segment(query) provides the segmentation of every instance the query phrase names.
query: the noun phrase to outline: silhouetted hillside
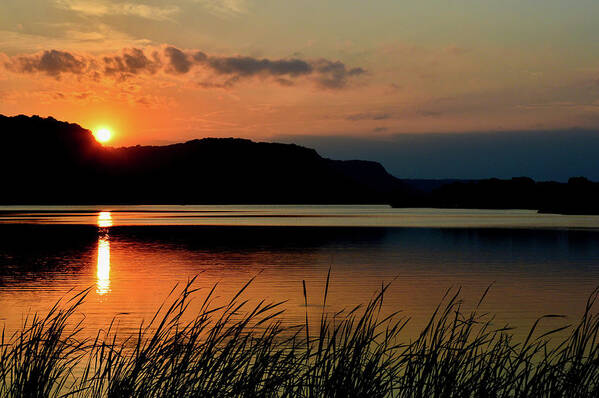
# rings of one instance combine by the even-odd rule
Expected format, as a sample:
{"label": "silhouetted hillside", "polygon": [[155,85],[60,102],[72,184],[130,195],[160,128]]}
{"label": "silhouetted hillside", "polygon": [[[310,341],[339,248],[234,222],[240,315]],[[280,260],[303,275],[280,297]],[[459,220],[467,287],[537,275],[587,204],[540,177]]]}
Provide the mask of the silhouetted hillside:
{"label": "silhouetted hillside", "polygon": [[402,182],[390,175],[379,163],[362,161],[338,161],[322,158],[312,149],[286,144],[256,143],[249,140],[228,138],[224,139],[209,138],[165,146],[140,146],[121,148],[105,148],[97,143],[90,131],[77,125],[57,121],[52,118],[28,117],[24,116],[6,117],[0,115],[0,129],[3,143],[0,150],[0,166],[4,172],[2,203],[49,203],[294,203],[388,203],[402,188]]}

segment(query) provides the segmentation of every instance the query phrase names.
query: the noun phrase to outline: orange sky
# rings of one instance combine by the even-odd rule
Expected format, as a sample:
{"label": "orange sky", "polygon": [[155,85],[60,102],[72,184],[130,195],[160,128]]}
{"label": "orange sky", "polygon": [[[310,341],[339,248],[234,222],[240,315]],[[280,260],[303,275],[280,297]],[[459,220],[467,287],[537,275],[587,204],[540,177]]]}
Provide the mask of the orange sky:
{"label": "orange sky", "polygon": [[246,0],[187,0],[126,2],[106,0],[4,0],[0,6],[0,114],[37,114],[75,122],[91,129],[109,127],[114,133],[113,145],[175,142],[205,136],[236,136],[264,140],[281,135],[350,135],[362,137],[380,137],[397,133],[533,130],[579,127],[596,128],[599,122],[599,46],[594,38],[599,31],[592,15],[599,15],[598,3],[584,0],[575,7],[564,7],[561,1],[549,0],[542,5],[532,0],[498,3],[485,0],[475,3],[462,0],[451,6],[442,1],[379,1],[368,5],[355,1],[262,2]]}

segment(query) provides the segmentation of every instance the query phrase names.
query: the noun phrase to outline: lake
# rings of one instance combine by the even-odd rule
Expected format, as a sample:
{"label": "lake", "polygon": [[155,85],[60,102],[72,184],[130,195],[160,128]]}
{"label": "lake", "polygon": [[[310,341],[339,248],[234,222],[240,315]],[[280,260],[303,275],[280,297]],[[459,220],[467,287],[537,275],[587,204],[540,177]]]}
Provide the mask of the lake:
{"label": "lake", "polygon": [[[136,329],[142,319],[148,320],[174,287],[198,275],[199,298],[217,282],[219,300],[227,300],[251,278],[255,279],[243,296],[253,302],[286,300],[284,320],[289,325],[302,323],[307,309],[311,322],[317,322],[323,309],[328,314],[369,301],[383,283],[392,282],[385,296],[384,313],[400,310],[412,319],[404,335],[410,339],[422,327],[447,290],[461,288],[466,310],[475,307],[488,285],[493,284],[480,309],[496,315],[495,325],[515,325],[517,336],[523,336],[538,317],[545,314],[566,314],[566,319],[546,319],[541,326],[547,329],[575,321],[592,290],[599,285],[599,217],[551,215],[522,210],[395,209],[381,206],[0,206],[0,322],[4,323],[8,334],[19,328],[25,315],[48,310],[57,300],[89,287],[90,293],[81,309],[90,337],[117,317],[119,330],[126,334]],[[328,268],[332,274],[327,307],[321,307]],[[304,306],[302,281],[307,285],[309,307]]]}

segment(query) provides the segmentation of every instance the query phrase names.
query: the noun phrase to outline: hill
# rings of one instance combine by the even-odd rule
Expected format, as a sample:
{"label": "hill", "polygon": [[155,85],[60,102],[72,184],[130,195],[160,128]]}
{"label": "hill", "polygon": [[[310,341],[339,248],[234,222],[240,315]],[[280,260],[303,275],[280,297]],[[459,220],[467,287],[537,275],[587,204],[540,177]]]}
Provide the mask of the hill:
{"label": "hill", "polygon": [[4,172],[3,192],[0,202],[6,204],[151,203],[292,203],[296,204],[319,203],[388,203],[403,187],[401,181],[387,173],[379,163],[366,161],[340,161],[323,158],[315,150],[291,144],[266,143],[234,138],[207,138],[163,146],[140,146],[117,148],[104,147],[96,142],[91,132],[78,125],[47,118],[21,116],[9,117],[0,115],[0,129],[3,144],[0,149],[0,166]]}

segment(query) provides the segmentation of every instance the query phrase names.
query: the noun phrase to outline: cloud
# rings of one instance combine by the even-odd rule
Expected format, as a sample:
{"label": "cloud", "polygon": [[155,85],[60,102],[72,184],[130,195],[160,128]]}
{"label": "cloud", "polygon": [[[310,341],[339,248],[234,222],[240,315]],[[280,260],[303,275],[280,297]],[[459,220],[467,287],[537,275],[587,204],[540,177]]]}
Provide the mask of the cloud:
{"label": "cloud", "polygon": [[295,58],[274,59],[243,56],[232,56],[210,55],[198,50],[184,50],[171,46],[136,48],[123,49],[120,53],[97,56],[83,56],[64,51],[52,50],[41,53],[11,57],[5,63],[11,71],[19,73],[42,72],[57,78],[63,73],[83,74],[87,72],[94,81],[103,76],[123,81],[132,76],[139,75],[152,75],[162,72],[173,75],[183,75],[190,74],[194,78],[198,75],[189,73],[195,68],[203,73],[203,80],[196,85],[203,88],[229,88],[243,80],[253,78],[268,79],[281,86],[295,86],[298,79],[305,78],[321,89],[341,89],[346,87],[351,79],[367,72],[359,67],[350,68],[341,62],[324,59],[306,60]]}
{"label": "cloud", "polygon": [[105,53],[114,51],[122,48],[147,46],[151,43],[146,39],[135,38],[118,31],[103,23],[95,21],[86,21],[85,25],[73,22],[65,23],[41,23],[37,25],[41,30],[36,33],[31,33],[0,30],[0,48],[7,53],[14,54],[28,54],[44,51],[48,49],[67,49],[71,52],[75,51],[82,52]]}
{"label": "cloud", "polygon": [[39,72],[58,78],[64,73],[69,73],[79,75],[88,74],[91,80],[98,80],[98,76],[117,76],[121,81],[129,75],[148,74],[155,74],[162,66],[162,61],[157,51],[152,51],[149,58],[142,49],[132,48],[122,50],[121,54],[98,57],[80,55],[65,51],[51,50],[36,54],[11,57],[4,63],[8,70],[18,73],[32,73]]}
{"label": "cloud", "polygon": [[167,58],[169,62],[167,68],[167,72],[171,73],[182,74],[189,72],[190,69],[193,64],[193,60],[186,54],[180,50],[174,47],[168,46],[164,51]]}
{"label": "cloud", "polygon": [[208,11],[214,15],[224,17],[232,17],[243,14],[248,12],[247,0],[194,0],[198,3],[202,4]]}
{"label": "cloud", "polygon": [[56,0],[55,4],[60,8],[91,16],[119,15],[128,16],[134,16],[147,19],[160,21],[161,20],[169,20],[175,14],[179,12],[178,6],[166,6],[162,7],[136,3],[120,2],[114,3],[109,1],[95,0]]}
{"label": "cloud", "polygon": [[291,80],[283,78],[278,78],[274,80],[276,82],[282,86],[284,86],[289,87],[294,86],[294,82]]}
{"label": "cloud", "polygon": [[148,58],[142,49],[133,48],[123,50],[122,55],[110,56],[103,57],[104,69],[104,73],[107,75],[112,75],[117,74],[123,77],[130,74],[134,75],[144,73],[153,74],[157,72],[162,65],[159,55],[155,50],[152,54],[152,59]]}
{"label": "cloud", "polygon": [[204,62],[208,57],[206,54],[201,51],[196,51],[192,56],[194,60],[195,61],[200,62]]}
{"label": "cloud", "polygon": [[349,68],[343,63],[339,61],[332,61],[325,59],[321,59],[314,61],[308,61],[295,58],[274,60],[240,56],[232,57],[208,56],[201,52],[194,54],[194,59],[199,63],[203,64],[218,75],[229,75],[243,78],[256,76],[265,77],[277,77],[276,81],[280,84],[286,86],[293,85],[293,81],[279,77],[286,76],[290,78],[296,78],[302,76],[313,76],[318,87],[329,89],[340,89],[346,87],[350,78],[367,73],[363,68]]}
{"label": "cloud", "polygon": [[305,61],[298,59],[279,60],[259,59],[248,57],[243,57],[211,57],[204,61],[208,67],[218,74],[235,75],[246,77],[259,75],[270,76],[275,76],[288,75],[294,77],[309,74],[313,72],[313,67]]}
{"label": "cloud", "polygon": [[342,88],[346,86],[349,78],[354,76],[358,76],[367,73],[364,69],[358,67],[349,69],[344,64],[339,61],[330,61],[325,59],[321,59],[314,62],[314,68],[318,73],[317,82],[322,88],[337,89]]}
{"label": "cloud", "polygon": [[78,56],[67,52],[55,50],[50,50],[42,53],[30,56],[19,56],[6,63],[8,69],[15,72],[28,73],[41,72],[53,77],[57,77],[62,73],[82,74],[87,70],[88,62],[84,57]]}

